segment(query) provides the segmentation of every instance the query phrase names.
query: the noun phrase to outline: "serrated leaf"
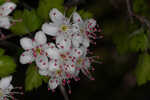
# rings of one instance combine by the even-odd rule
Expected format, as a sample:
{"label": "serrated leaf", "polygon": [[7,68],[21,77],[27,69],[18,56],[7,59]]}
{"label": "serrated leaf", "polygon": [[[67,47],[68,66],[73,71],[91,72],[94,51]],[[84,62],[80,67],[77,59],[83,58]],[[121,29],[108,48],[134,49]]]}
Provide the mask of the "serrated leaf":
{"label": "serrated leaf", "polygon": [[36,89],[42,85],[42,79],[35,66],[36,65],[30,65],[28,68],[28,69],[26,73],[25,85],[25,89],[26,91],[30,91],[34,89]]}
{"label": "serrated leaf", "polygon": [[0,56],[2,56],[5,52],[5,50],[1,48],[0,49]]}
{"label": "serrated leaf", "polygon": [[16,67],[16,63],[14,61],[12,57],[8,56],[0,56],[0,70],[1,68],[0,73],[0,77],[4,77],[14,72],[15,72]]}
{"label": "serrated leaf", "polygon": [[63,12],[64,11],[64,7],[63,6],[64,0],[40,0],[38,9],[37,10],[38,15],[43,19],[45,20],[49,20],[49,13],[52,8],[56,8]]}
{"label": "serrated leaf", "polygon": [[26,10],[22,11],[15,11],[14,16],[15,19],[22,19],[22,22],[18,22],[14,25],[11,27],[11,31],[15,34],[19,35],[23,35],[34,31],[40,28],[40,27],[42,23],[41,19],[39,18],[34,10],[30,11]]}
{"label": "serrated leaf", "polygon": [[86,19],[94,17],[92,16],[94,15],[90,12],[82,10],[79,10],[78,12],[83,19]]}
{"label": "serrated leaf", "polygon": [[146,82],[150,80],[150,55],[147,53],[143,53],[145,54],[141,54],[139,57],[138,63],[135,71],[136,78],[138,85],[142,85],[146,83],[148,83]]}
{"label": "serrated leaf", "polygon": [[140,30],[136,31],[136,35],[134,32],[135,35],[132,35],[129,39],[129,49],[134,52],[143,51],[145,51],[148,47],[148,39],[146,35],[145,35],[143,30]]}

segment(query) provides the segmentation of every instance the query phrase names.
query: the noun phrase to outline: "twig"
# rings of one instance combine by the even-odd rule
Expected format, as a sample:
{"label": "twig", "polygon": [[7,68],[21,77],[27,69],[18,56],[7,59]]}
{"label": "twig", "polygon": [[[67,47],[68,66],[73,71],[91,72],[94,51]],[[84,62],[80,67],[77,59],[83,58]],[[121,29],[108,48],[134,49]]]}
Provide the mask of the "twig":
{"label": "twig", "polygon": [[0,41],[8,39],[13,37],[17,35],[11,34],[4,37],[5,38],[0,38]]}
{"label": "twig", "polygon": [[64,97],[65,100],[69,100],[68,94],[67,93],[63,85],[60,85],[59,88],[61,92]]}
{"label": "twig", "polygon": [[130,16],[132,22],[134,16],[137,20],[139,20],[141,24],[145,24],[149,29],[150,31],[150,21],[143,16],[138,15],[133,12],[132,4],[132,0],[126,0],[127,7],[129,16]]}
{"label": "twig", "polygon": [[133,22],[133,10],[131,6],[131,0],[126,0],[127,7],[129,16],[131,21],[132,24]]}

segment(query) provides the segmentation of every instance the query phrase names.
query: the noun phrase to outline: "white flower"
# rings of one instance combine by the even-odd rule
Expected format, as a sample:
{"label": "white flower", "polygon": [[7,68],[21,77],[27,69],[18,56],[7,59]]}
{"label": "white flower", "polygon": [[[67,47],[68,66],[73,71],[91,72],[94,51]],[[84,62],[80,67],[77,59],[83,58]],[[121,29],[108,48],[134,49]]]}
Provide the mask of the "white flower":
{"label": "white flower", "polygon": [[[14,89],[18,89],[16,88],[14,88],[11,83],[12,79],[12,76],[7,76],[9,77],[5,77],[0,80],[0,100],[5,100],[14,99],[13,95],[16,94],[21,94],[23,93],[15,92],[10,92]],[[19,88],[19,87],[18,86],[18,88]]]}
{"label": "white flower", "polygon": [[55,8],[54,8],[50,11],[49,15],[52,21],[52,23],[47,23],[43,24],[42,28],[43,32],[44,32],[49,35],[54,36],[58,36],[59,34],[66,33],[70,33],[71,35],[70,31],[72,31],[71,28],[71,26],[69,22],[69,19],[65,18],[65,16],[59,11]]}
{"label": "white flower", "polygon": [[76,31],[74,31],[76,34],[75,33],[72,40],[73,46],[78,47],[81,45],[86,46],[84,47],[89,47],[90,39],[88,38],[93,37],[92,34],[93,36],[94,29],[96,25],[96,21],[94,19],[90,19],[83,21],[80,15],[76,12],[74,13],[73,14],[73,20],[74,24],[73,25],[73,29]]}
{"label": "white flower", "polygon": [[33,40],[29,39],[30,38],[25,37],[20,40],[20,43],[23,49],[25,50],[20,57],[20,63],[25,64],[30,63],[34,61],[35,61],[38,68],[41,69],[46,69],[48,64],[48,57],[46,55],[46,51],[45,53],[46,49],[50,48],[49,47],[47,43],[46,44],[47,40],[47,39],[45,35],[42,31],[38,31],[40,32],[37,32]]}
{"label": "white flower", "polygon": [[4,4],[0,6],[0,27],[5,29],[9,29],[11,25],[10,21],[11,21],[10,17],[8,15],[16,8],[16,4],[15,4],[12,2],[8,2],[4,3]]}

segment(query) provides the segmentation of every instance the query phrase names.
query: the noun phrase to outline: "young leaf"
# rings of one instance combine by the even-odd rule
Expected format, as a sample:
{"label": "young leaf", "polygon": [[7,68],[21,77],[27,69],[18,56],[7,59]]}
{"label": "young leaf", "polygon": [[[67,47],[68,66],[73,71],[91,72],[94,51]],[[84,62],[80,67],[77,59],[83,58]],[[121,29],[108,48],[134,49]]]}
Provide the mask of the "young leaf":
{"label": "young leaf", "polygon": [[22,19],[22,22],[18,22],[14,25],[11,27],[11,31],[15,34],[19,35],[23,35],[34,31],[40,28],[40,27],[42,23],[41,19],[39,18],[34,10],[30,11],[26,10],[22,11],[17,11],[14,13],[14,17],[12,18],[18,19]]}
{"label": "young leaf", "polygon": [[1,56],[5,53],[4,49],[0,48],[0,56]]}
{"label": "young leaf", "polygon": [[93,16],[93,14],[87,11],[81,10],[78,11],[81,16],[83,19],[92,18]]}
{"label": "young leaf", "polygon": [[8,75],[14,72],[15,72],[16,67],[16,63],[14,62],[13,58],[12,58],[9,56],[0,56],[0,70],[1,68],[0,73],[0,77],[3,77]]}
{"label": "young leaf", "polygon": [[56,8],[60,10],[60,11],[64,11],[63,5],[64,1],[65,0],[40,0],[38,9],[37,10],[38,15],[44,20],[49,20],[49,13],[52,8]]}
{"label": "young leaf", "polygon": [[139,58],[136,70],[135,71],[136,78],[138,85],[142,85],[146,83],[146,82],[150,80],[150,55],[147,53],[143,53],[145,54],[141,54],[139,57]]}
{"label": "young leaf", "polygon": [[37,71],[35,67],[35,65],[30,65],[28,68],[27,72],[26,73],[25,85],[25,89],[26,91],[30,91],[37,88],[42,85],[42,79],[40,75]]}

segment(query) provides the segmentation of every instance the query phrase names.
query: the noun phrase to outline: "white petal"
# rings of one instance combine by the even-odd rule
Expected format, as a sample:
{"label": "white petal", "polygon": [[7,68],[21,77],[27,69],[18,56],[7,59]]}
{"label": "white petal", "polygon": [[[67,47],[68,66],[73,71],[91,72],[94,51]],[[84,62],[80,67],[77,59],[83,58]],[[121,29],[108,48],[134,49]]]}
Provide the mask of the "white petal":
{"label": "white petal", "polygon": [[81,35],[75,34],[72,39],[73,46],[75,47],[79,47],[80,45],[83,41],[83,37]]}
{"label": "white petal", "polygon": [[34,38],[36,42],[38,45],[42,45],[46,43],[47,42],[47,38],[45,34],[41,31],[38,31],[35,36],[35,38]]}
{"label": "white petal", "polygon": [[72,75],[74,74],[76,70],[75,71],[75,66],[73,67],[70,65],[65,68],[65,72],[66,72]]}
{"label": "white petal", "polygon": [[0,27],[5,29],[9,29],[11,25],[9,17],[4,17],[0,16]]}
{"label": "white petal", "polygon": [[49,72],[47,71],[49,70],[39,70],[39,74],[45,76],[47,76]]}
{"label": "white petal", "polygon": [[48,68],[50,72],[56,72],[57,70],[61,70],[60,69],[59,63],[54,61],[50,61],[49,64],[49,68]]}
{"label": "white petal", "polygon": [[57,80],[49,80],[49,88],[53,90],[56,89],[59,84],[60,83],[55,81]]}
{"label": "white petal", "polygon": [[8,2],[4,3],[1,7],[0,5],[0,12],[2,16],[8,16],[8,14],[9,14],[16,8],[16,4],[15,4],[12,2]]}
{"label": "white petal", "polygon": [[20,57],[20,62],[21,64],[25,64],[33,62],[35,60],[33,56],[33,52],[30,50],[28,51],[26,51],[23,53],[22,54]]}
{"label": "white petal", "polygon": [[82,56],[83,52],[82,49],[78,48],[74,48],[72,53],[74,57],[78,58],[78,57]]}
{"label": "white petal", "polygon": [[83,46],[87,48],[88,46],[89,48],[90,42],[88,38],[84,38],[83,41]]}
{"label": "white petal", "polygon": [[73,33],[79,33],[80,32],[80,28],[78,24],[77,23],[72,25],[72,29]]}
{"label": "white petal", "polygon": [[20,43],[23,49],[28,50],[28,49],[32,49],[33,48],[33,44],[32,40],[26,37],[25,37],[21,39],[20,38]]}
{"label": "white petal", "polygon": [[52,59],[57,59],[59,57],[58,50],[55,46],[54,44],[50,44],[49,47],[50,48],[45,49],[45,51],[48,55],[48,57],[50,57]]}
{"label": "white petal", "polygon": [[47,56],[43,55],[38,55],[36,59],[36,64],[38,68],[44,70],[48,68],[48,60]]}
{"label": "white petal", "polygon": [[0,88],[4,90],[9,88],[10,84],[10,83],[12,80],[12,76],[7,76],[9,77],[5,77],[0,80]]}
{"label": "white petal", "polygon": [[65,37],[62,35],[58,36],[56,38],[56,44],[58,48],[65,50],[69,50],[71,46],[71,40],[69,38]]}
{"label": "white petal", "polygon": [[76,12],[74,13],[73,14],[73,22],[76,23],[83,23],[83,21],[80,15]]}
{"label": "white petal", "polygon": [[65,18],[61,12],[59,11],[57,10],[59,9],[54,8],[50,11],[49,15],[51,19],[54,23],[64,23],[62,22],[66,19]]}
{"label": "white petal", "polygon": [[55,25],[51,23],[47,24],[49,23],[46,23],[42,25],[42,31],[47,34],[52,36],[56,36],[56,32],[57,33],[59,29],[58,26]]}

